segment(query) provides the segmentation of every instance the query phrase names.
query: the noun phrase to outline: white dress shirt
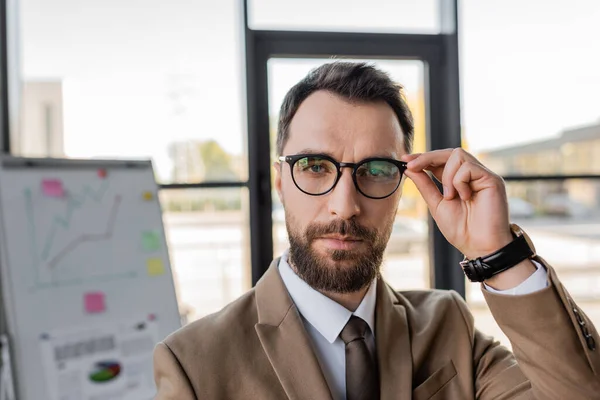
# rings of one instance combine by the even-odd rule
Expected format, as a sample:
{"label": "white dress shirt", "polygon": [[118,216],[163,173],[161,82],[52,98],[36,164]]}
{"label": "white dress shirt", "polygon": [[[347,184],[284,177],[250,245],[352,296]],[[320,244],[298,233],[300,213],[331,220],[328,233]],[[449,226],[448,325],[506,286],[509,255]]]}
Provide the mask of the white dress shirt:
{"label": "white dress shirt", "polygon": [[533,264],[535,265],[537,270],[526,280],[519,285],[511,289],[503,290],[497,290],[489,286],[484,283],[485,289],[490,292],[499,294],[510,295],[523,295],[535,292],[544,289],[547,285],[547,272],[545,268],[535,260],[532,260]]}
{"label": "white dress shirt", "polygon": [[[369,326],[366,339],[371,354],[375,354],[375,312],[377,279],[372,282],[364,298],[354,313],[311,287],[296,274],[288,263],[288,250],[282,254],[278,268],[283,281],[302,318],[306,330],[311,340],[316,355],[334,400],[346,400],[345,345],[339,336],[352,315],[362,318]],[[499,291],[486,286],[486,290],[496,293],[512,295],[521,295],[544,289],[547,285],[547,274],[545,268],[535,262],[537,270],[533,275],[520,285],[515,288],[505,291]]]}

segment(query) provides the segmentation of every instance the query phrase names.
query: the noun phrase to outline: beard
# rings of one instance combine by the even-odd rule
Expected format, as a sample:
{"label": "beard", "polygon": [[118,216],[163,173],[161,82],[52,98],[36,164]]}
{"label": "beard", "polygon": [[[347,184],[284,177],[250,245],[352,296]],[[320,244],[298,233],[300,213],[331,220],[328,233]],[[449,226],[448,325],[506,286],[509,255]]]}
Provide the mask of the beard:
{"label": "beard", "polygon": [[[391,233],[393,221],[386,225],[381,232],[361,226],[354,219],[348,220],[337,220],[327,224],[310,224],[303,233],[298,232],[293,229],[291,216],[286,215],[286,225],[290,244],[289,259],[297,274],[309,285],[316,290],[342,294],[356,292],[368,286],[374,279],[379,277],[384,252]],[[363,241],[367,249],[351,250],[328,250],[326,255],[320,255],[312,246],[313,241],[322,236],[329,234],[348,235]]]}

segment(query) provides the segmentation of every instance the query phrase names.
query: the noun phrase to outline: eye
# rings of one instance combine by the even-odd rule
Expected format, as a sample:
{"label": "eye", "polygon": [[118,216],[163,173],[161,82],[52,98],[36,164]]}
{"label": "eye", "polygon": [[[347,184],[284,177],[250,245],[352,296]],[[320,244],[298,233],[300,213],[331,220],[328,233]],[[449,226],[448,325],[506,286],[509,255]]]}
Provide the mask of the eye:
{"label": "eye", "polygon": [[311,173],[316,174],[322,174],[330,172],[332,168],[332,165],[330,161],[317,157],[306,157],[301,159],[297,162],[298,168],[301,172]]}
{"label": "eye", "polygon": [[380,176],[386,174],[386,171],[382,170],[384,169],[378,168],[373,167],[368,170],[369,174],[373,176]]}
{"label": "eye", "polygon": [[388,178],[392,177],[397,174],[398,170],[397,166],[387,161],[372,161],[364,164],[360,167],[357,173],[360,177],[377,179]]}

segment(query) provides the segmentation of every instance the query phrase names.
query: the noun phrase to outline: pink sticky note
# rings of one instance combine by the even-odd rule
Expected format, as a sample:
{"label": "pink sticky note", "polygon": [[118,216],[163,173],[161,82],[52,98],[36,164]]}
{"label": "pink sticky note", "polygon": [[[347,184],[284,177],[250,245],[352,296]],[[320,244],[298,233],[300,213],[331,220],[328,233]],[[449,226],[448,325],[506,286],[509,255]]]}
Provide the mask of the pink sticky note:
{"label": "pink sticky note", "polygon": [[61,180],[55,179],[44,179],[42,182],[42,191],[45,196],[52,197],[64,197],[64,190],[63,185]]}
{"label": "pink sticky note", "polygon": [[84,295],[84,301],[85,311],[88,313],[99,313],[104,312],[106,308],[105,303],[105,296],[103,292],[89,292]]}

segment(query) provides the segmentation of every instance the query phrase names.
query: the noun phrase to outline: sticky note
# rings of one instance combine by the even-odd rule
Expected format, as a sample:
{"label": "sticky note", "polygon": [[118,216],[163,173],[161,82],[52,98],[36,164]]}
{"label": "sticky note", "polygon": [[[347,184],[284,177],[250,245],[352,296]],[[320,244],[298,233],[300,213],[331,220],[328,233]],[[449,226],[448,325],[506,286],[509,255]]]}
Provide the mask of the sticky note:
{"label": "sticky note", "polygon": [[104,169],[99,169],[97,172],[99,178],[106,178],[107,174],[107,171]]}
{"label": "sticky note", "polygon": [[152,192],[147,191],[143,193],[143,199],[147,201],[149,201],[153,199],[153,195]]}
{"label": "sticky note", "polygon": [[156,231],[143,231],[142,234],[142,246],[145,251],[154,251],[159,249],[161,242],[159,233]]}
{"label": "sticky note", "polygon": [[85,311],[88,313],[100,313],[106,310],[105,300],[105,296],[103,292],[89,292],[84,295],[84,301]]}
{"label": "sticky note", "polygon": [[147,271],[148,275],[152,277],[157,276],[163,275],[165,273],[165,269],[163,261],[161,258],[151,258],[147,260]]}
{"label": "sticky note", "polygon": [[64,197],[65,191],[64,193],[64,188],[61,180],[55,179],[44,179],[42,182],[42,191],[45,196],[52,197]]}

